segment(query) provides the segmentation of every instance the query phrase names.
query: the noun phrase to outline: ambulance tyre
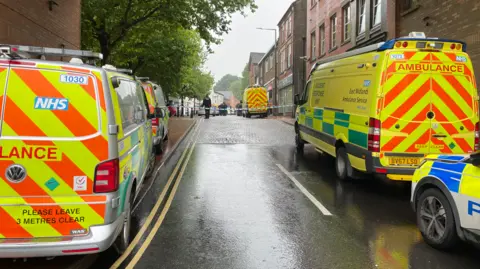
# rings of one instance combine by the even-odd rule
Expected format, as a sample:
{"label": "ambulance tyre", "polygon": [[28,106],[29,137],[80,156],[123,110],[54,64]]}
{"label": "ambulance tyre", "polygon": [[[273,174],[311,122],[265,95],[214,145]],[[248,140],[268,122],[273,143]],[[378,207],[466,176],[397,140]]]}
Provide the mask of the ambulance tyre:
{"label": "ambulance tyre", "polygon": [[121,255],[125,252],[129,245],[131,241],[131,232],[132,212],[132,208],[133,206],[135,193],[134,189],[134,185],[131,191],[129,202],[126,209],[124,222],[121,233],[119,235],[114,243],[114,246],[118,254]]}
{"label": "ambulance tyre", "polygon": [[448,250],[457,246],[460,241],[456,229],[455,217],[451,206],[448,200],[440,190],[435,188],[430,188],[423,192],[418,199],[416,206],[416,213],[417,225],[426,243],[435,248],[442,250]]}
{"label": "ambulance tyre", "polygon": [[348,179],[351,172],[349,173],[349,170],[353,170],[353,169],[350,164],[347,153],[345,147],[341,146],[337,148],[336,153],[335,163],[336,173],[339,179],[343,181],[344,180]]}
{"label": "ambulance tyre", "polygon": [[295,136],[295,143],[297,151],[302,152],[304,149],[305,144],[303,140],[301,138],[299,133],[297,132]]}
{"label": "ambulance tyre", "polygon": [[160,142],[156,145],[155,146],[155,153],[156,155],[160,155],[163,151],[163,141],[165,140],[160,139]]}

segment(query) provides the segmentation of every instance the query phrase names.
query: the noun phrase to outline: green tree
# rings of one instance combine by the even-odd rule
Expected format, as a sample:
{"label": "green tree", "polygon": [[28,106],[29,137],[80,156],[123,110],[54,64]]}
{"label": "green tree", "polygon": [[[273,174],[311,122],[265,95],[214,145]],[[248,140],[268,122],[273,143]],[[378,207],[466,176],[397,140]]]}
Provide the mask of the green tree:
{"label": "green tree", "polygon": [[230,86],[228,90],[232,92],[235,97],[239,100],[242,100],[243,98],[243,93],[245,88],[242,87],[242,81],[240,77],[239,79],[230,84]]}
{"label": "green tree", "polygon": [[249,65],[248,62],[245,66],[243,71],[242,72],[242,84],[241,84],[243,89],[247,88],[249,85],[249,76],[250,72],[249,71]]}
{"label": "green tree", "polygon": [[234,82],[241,79],[240,77],[229,74],[225,75],[215,84],[214,88],[214,91],[224,91],[229,90],[230,85]]}
{"label": "green tree", "polygon": [[[110,63],[110,56],[127,38],[143,28],[144,30],[152,21],[154,26],[181,27],[185,29],[195,29],[208,46],[213,43],[217,45],[220,41],[219,37],[230,31],[231,14],[238,12],[243,13],[245,8],[249,8],[253,12],[256,8],[254,0],[127,0],[82,0],[82,47],[86,49],[99,49],[104,56],[103,63]],[[151,28],[147,30],[156,30]]]}

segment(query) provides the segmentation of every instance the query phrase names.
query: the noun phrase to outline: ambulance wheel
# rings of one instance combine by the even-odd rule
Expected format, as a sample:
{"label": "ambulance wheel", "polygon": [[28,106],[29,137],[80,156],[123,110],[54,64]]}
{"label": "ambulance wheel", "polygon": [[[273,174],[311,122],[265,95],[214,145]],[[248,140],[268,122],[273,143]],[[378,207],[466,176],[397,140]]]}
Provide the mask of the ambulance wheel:
{"label": "ambulance wheel", "polygon": [[121,232],[114,243],[115,248],[118,254],[122,255],[125,252],[129,245],[131,241],[131,233],[132,213],[132,209],[134,201],[135,190],[132,188],[128,205],[125,212],[125,216],[122,230]]}
{"label": "ambulance wheel", "polygon": [[163,141],[161,138],[160,141],[156,146],[155,144],[155,154],[158,155],[162,154],[163,150]]}
{"label": "ambulance wheel", "polygon": [[338,147],[336,151],[335,166],[337,175],[340,180],[344,180],[348,179],[349,169],[351,170],[352,168],[349,161],[347,153],[345,147]]}
{"label": "ambulance wheel", "polygon": [[251,114],[249,113],[247,113],[246,117],[249,118],[251,118]]}
{"label": "ambulance wheel", "polygon": [[454,248],[460,242],[456,229],[455,219],[452,208],[448,200],[440,190],[435,188],[430,188],[423,192],[418,199],[416,206],[416,211],[417,225],[426,243],[435,248],[442,250],[446,250]]}
{"label": "ambulance wheel", "polygon": [[301,138],[299,133],[296,133],[295,137],[295,141],[296,149],[299,151],[303,151],[305,143],[304,142]]}

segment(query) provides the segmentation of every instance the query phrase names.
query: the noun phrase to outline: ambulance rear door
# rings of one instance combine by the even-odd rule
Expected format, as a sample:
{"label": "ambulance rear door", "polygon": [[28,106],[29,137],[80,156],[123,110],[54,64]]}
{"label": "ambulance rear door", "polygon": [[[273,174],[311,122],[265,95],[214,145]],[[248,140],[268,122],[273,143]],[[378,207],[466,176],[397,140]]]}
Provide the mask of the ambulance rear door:
{"label": "ambulance rear door", "polygon": [[99,225],[104,223],[107,196],[94,193],[94,173],[101,167],[100,163],[108,159],[108,141],[102,130],[102,122],[106,120],[105,105],[100,79],[87,69],[71,68],[67,66],[44,64],[32,61],[11,61],[10,70],[0,63],[1,104],[0,153],[0,238],[10,239],[59,238],[87,235],[92,225]]}

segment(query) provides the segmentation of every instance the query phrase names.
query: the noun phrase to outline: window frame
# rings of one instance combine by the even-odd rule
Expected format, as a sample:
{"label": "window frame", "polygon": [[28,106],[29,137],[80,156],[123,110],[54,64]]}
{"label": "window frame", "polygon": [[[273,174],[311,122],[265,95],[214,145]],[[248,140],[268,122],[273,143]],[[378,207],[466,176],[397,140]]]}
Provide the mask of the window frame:
{"label": "window frame", "polygon": [[[357,34],[360,35],[364,34],[366,31],[366,6],[367,0],[360,0],[356,3],[358,3],[357,10]],[[363,9],[362,6],[362,2],[363,4]],[[362,31],[362,27],[363,25],[363,29]],[[363,15],[362,13],[363,10]]]}
{"label": "window frame", "polygon": [[311,55],[310,59],[313,60],[315,60],[317,58],[316,51],[316,31],[314,31],[310,33],[311,42],[310,43],[311,49],[310,51]]}
{"label": "window frame", "polygon": [[332,50],[336,48],[337,48],[337,26],[338,21],[337,19],[337,15],[336,13],[331,16],[330,17],[330,49]]}
{"label": "window frame", "polygon": [[325,28],[325,24],[321,24],[323,25],[320,25],[319,30],[320,40],[319,38],[320,44],[320,57],[326,54],[326,41]]}
{"label": "window frame", "polygon": [[350,41],[352,36],[351,31],[352,27],[351,26],[351,7],[350,2],[342,7],[342,40],[344,43]]}
{"label": "window frame", "polygon": [[[382,14],[381,10],[382,6],[382,0],[371,0],[371,8],[372,10],[371,15],[372,13],[371,20],[371,24],[372,28],[377,27],[382,24]],[[375,11],[376,11],[377,8],[378,15],[380,19],[379,20],[376,24],[375,22],[376,16],[377,15]],[[377,1],[377,3],[375,6],[375,2]]]}

